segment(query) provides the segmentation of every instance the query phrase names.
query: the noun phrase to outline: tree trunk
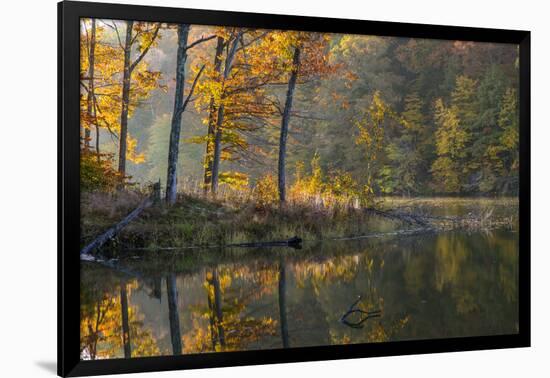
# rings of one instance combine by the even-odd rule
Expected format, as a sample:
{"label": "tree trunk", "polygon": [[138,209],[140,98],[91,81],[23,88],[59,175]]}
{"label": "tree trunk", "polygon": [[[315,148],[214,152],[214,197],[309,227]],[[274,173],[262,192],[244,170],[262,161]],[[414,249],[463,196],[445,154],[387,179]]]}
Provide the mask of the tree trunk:
{"label": "tree trunk", "polygon": [[[217,110],[214,98],[212,97],[210,101],[209,109],[208,130],[204,163],[204,190],[205,194],[209,190],[211,183],[213,164],[214,142],[216,126],[216,114]],[[214,68],[215,72],[220,73],[221,67],[221,56],[223,52],[224,45],[224,41],[223,37],[218,37],[214,61]]]}
{"label": "tree trunk", "polygon": [[[215,132],[214,149],[214,153],[212,165],[211,186],[212,193],[215,195],[217,193],[219,178],[219,169],[221,157],[221,141],[223,130],[224,111],[223,98],[224,85],[222,85],[222,104],[219,106],[217,119]],[[224,83],[227,78],[228,78],[239,41],[242,31],[234,35],[232,43],[226,57],[224,71],[222,79]]]}
{"label": "tree trunk", "polygon": [[294,92],[296,84],[300,62],[300,48],[296,47],[294,51],[293,60],[293,65],[288,85],[286,96],[285,106],[282,118],[280,137],[278,169],[278,185],[280,202],[283,203],[286,201],[286,178],[285,174],[286,158],[286,148],[290,116],[292,105]]}
{"label": "tree trunk", "polygon": [[124,176],[126,173],[127,136],[128,132],[127,128],[128,120],[131,76],[131,55],[132,39],[133,21],[126,21],[126,35],[124,49],[124,69],[123,74],[122,97],[122,106],[120,122],[119,163],[118,172]]}
{"label": "tree trunk", "polygon": [[224,116],[224,105],[222,104],[219,106],[218,113],[215,133],[214,144],[213,159],[212,163],[211,180],[211,190],[213,194],[217,193],[219,178],[219,169],[221,157],[221,145],[222,131],[222,127]]}
{"label": "tree trunk", "polygon": [[169,145],[168,162],[166,192],[166,202],[169,204],[174,204],[176,200],[177,190],[177,165],[178,159],[181,128],[181,123],[183,111],[185,78],[185,66],[187,58],[187,47],[189,28],[189,24],[182,24],[178,26],[178,43],[176,73],[176,83],[174,107],[171,124],[170,140]]}
{"label": "tree trunk", "polygon": [[[95,139],[96,146],[97,162],[100,163],[101,159],[100,147],[99,146],[100,144],[99,139],[100,141],[100,136],[99,125],[96,124],[95,126],[96,134],[96,141]],[[95,109],[94,107],[94,115],[96,114]]]}
{"label": "tree trunk", "polygon": [[[94,118],[93,106],[94,96],[94,72],[95,60],[96,26],[95,19],[91,18],[91,26],[90,41],[88,55],[88,82],[87,105],[87,109],[88,123]],[[90,145],[91,133],[90,124],[88,124],[88,128],[85,129],[85,134],[84,139],[85,149],[89,149]]]}
{"label": "tree trunk", "polygon": [[130,358],[131,356],[130,331],[129,327],[128,304],[126,287],[126,283],[122,283],[120,292],[121,300],[122,325],[123,336],[124,358]]}
{"label": "tree trunk", "polygon": [[278,289],[279,308],[281,331],[281,336],[282,340],[283,348],[288,348],[289,344],[288,327],[286,309],[286,269],[285,265],[283,261],[281,261],[279,266]]}
{"label": "tree trunk", "polygon": [[169,274],[166,279],[167,285],[167,292],[169,312],[169,317],[171,340],[173,352],[174,355],[180,355],[182,352],[182,347],[181,334],[179,320],[179,316],[177,294],[176,278],[175,274]]}

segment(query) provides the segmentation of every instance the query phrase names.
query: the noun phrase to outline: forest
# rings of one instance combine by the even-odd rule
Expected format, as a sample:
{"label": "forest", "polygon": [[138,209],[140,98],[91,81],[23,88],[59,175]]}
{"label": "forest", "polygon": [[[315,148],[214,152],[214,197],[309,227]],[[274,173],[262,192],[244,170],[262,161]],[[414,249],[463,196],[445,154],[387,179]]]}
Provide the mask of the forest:
{"label": "forest", "polygon": [[94,19],[82,19],[80,39],[80,247],[80,359],[124,358],[440,338],[512,334],[518,332],[518,200],[519,176],[518,45],[509,44],[306,32]]}
{"label": "forest", "polygon": [[93,19],[82,19],[80,40],[81,168],[81,240],[85,243],[130,212],[155,186],[163,206],[147,210],[148,215],[129,227],[126,243],[132,246],[174,245],[175,239],[184,244],[254,240],[294,236],[347,236],[361,234],[363,225],[372,231],[372,215],[399,218],[406,223],[427,223],[418,214],[384,213],[380,210],[405,198],[496,197],[514,202],[518,192],[519,148],[518,85],[518,46],[509,44],[338,34]]}

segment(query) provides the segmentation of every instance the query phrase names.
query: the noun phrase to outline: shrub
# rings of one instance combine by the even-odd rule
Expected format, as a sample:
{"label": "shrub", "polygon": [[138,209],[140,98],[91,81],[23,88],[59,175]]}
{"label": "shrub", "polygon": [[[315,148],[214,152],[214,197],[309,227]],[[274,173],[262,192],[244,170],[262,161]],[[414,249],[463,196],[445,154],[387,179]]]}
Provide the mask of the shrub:
{"label": "shrub", "polygon": [[81,150],[80,159],[80,183],[82,191],[101,191],[108,192],[112,191],[125,182],[125,177],[118,173],[113,167],[113,154],[98,154],[90,150],[85,149]]}
{"label": "shrub", "polygon": [[257,205],[258,207],[263,208],[271,207],[278,202],[278,189],[277,184],[275,179],[272,174],[267,174],[258,180],[254,189]]}

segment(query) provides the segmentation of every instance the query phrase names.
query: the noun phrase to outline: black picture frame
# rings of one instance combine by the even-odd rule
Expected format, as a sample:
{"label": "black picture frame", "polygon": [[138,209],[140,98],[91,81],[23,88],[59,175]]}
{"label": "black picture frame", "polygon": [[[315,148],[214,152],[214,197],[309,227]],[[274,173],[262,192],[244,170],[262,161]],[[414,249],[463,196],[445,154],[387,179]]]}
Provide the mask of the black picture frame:
{"label": "black picture frame", "polygon": [[[58,375],[63,376],[75,376],[190,369],[229,366],[356,358],[520,347],[530,347],[531,324],[530,319],[530,86],[530,31],[522,31],[401,23],[261,14],[161,7],[63,1],[58,4]],[[79,299],[80,260],[77,251],[79,247],[79,128],[74,126],[79,123],[79,22],[81,17],[216,25],[342,33],[508,43],[519,44],[520,106],[520,169],[519,214],[521,227],[519,253],[519,333],[511,335],[487,336],[404,341],[368,344],[342,345],[270,350],[248,351],[89,361],[81,361],[79,354]]]}

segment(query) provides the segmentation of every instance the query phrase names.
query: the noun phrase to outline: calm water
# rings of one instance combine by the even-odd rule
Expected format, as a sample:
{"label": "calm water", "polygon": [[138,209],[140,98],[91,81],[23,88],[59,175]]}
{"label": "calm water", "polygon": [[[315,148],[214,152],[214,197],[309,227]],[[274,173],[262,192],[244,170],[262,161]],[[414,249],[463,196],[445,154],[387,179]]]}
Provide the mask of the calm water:
{"label": "calm water", "polygon": [[[301,251],[288,248],[253,250],[197,250],[163,257],[153,256],[149,259],[126,259],[119,261],[116,269],[83,262],[81,274],[81,358],[113,358],[291,347],[483,335],[509,334],[518,332],[518,234],[510,231],[494,231],[489,233],[455,232],[312,244],[306,243]],[[346,318],[348,325],[340,320],[360,294],[362,298],[355,307],[365,311],[379,311],[380,316],[364,320],[364,314],[354,313]]]}

